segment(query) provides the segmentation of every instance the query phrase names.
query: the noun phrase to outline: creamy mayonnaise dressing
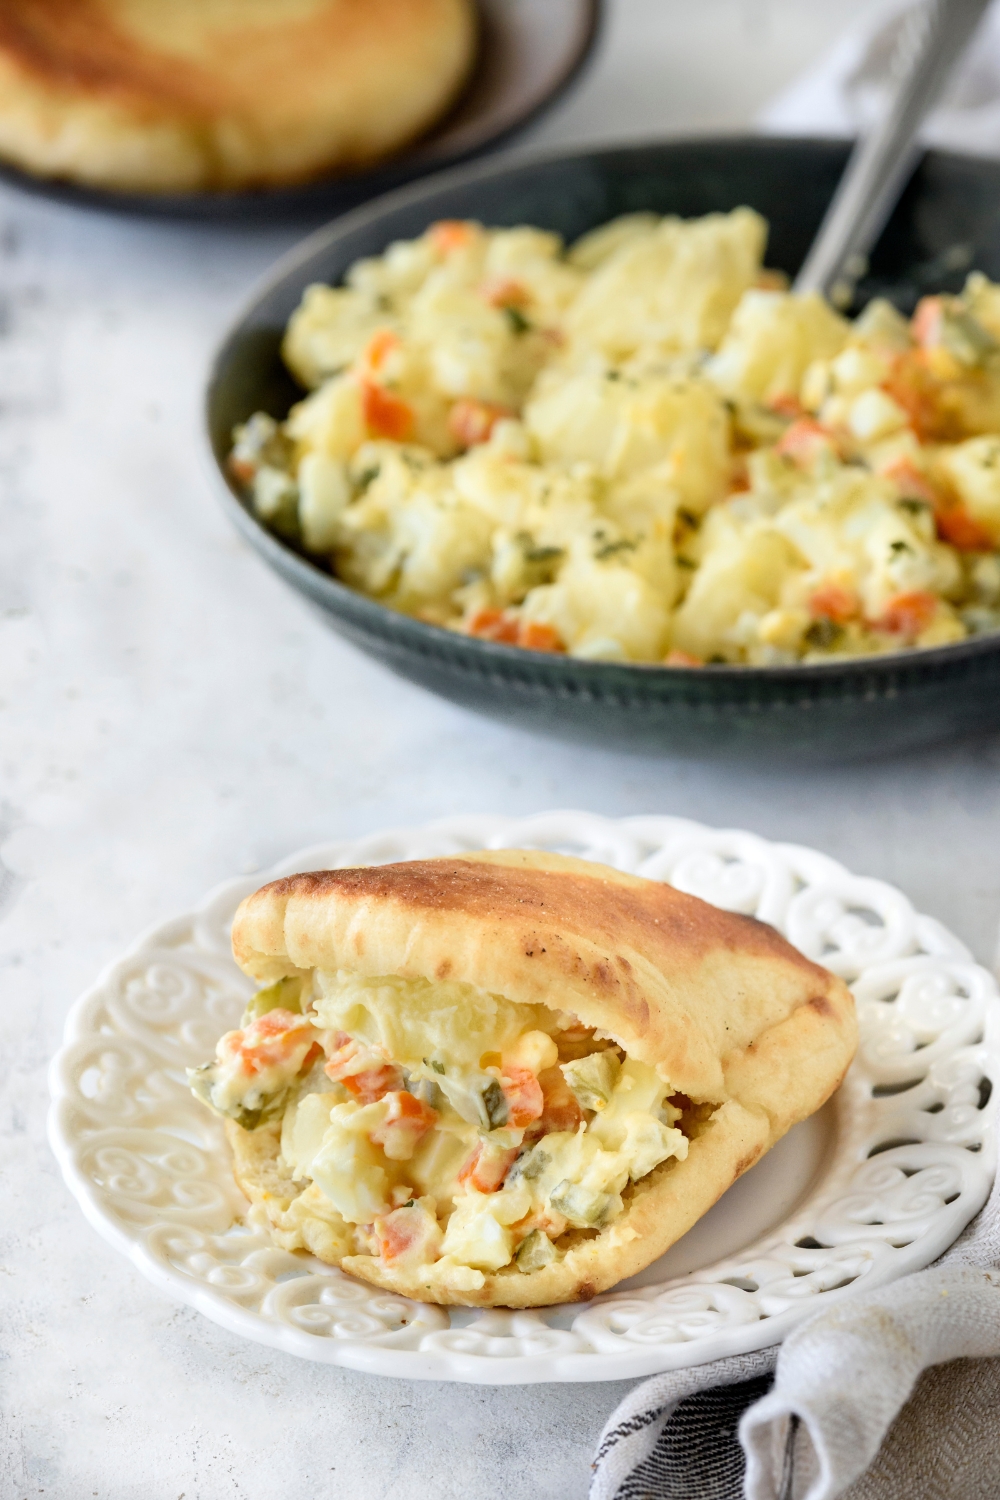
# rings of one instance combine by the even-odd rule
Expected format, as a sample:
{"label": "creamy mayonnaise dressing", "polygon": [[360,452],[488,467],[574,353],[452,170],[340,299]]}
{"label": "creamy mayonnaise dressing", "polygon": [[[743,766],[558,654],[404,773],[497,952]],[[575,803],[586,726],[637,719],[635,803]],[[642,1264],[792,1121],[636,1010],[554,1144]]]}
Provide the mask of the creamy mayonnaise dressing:
{"label": "creamy mayonnaise dressing", "polygon": [[623,1191],[671,1158],[684,1159],[689,1148],[670,1084],[655,1071],[557,1009],[524,1005],[466,984],[317,971],[301,989],[302,1014],[289,1010],[288,980],[259,993],[239,1030],[222,1037],[215,1062],[191,1073],[193,1090],[212,1108],[250,1128],[281,1120],[280,1150],[284,1166],[303,1187],[292,1217],[320,1219],[342,1255],[360,1247],[391,1265],[425,1267],[427,1279],[470,1291],[511,1262],[527,1273],[556,1259],[567,1230],[601,1230],[623,1213]]}

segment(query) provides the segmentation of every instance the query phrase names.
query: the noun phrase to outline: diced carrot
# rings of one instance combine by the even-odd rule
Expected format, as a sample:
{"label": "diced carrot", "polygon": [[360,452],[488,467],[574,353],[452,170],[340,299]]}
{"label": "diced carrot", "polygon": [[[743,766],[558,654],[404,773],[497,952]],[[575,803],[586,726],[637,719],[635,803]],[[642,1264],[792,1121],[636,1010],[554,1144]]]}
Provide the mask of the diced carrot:
{"label": "diced carrot", "polygon": [[381,1067],[358,1073],[345,1075],[340,1080],[353,1097],[363,1104],[373,1103],[381,1099],[388,1093],[401,1089],[403,1079],[399,1069],[392,1065],[386,1064]]}
{"label": "diced carrot", "polygon": [[555,628],[545,623],[526,620],[520,620],[518,629],[517,644],[525,649],[544,652],[565,653],[565,647]]}
{"label": "diced carrot", "polygon": [[926,349],[918,348],[901,353],[894,361],[890,373],[882,383],[882,387],[907,414],[912,430],[922,442],[948,440],[956,440],[963,435],[961,423],[952,412],[941,404],[942,387],[928,366]]}
{"label": "diced carrot", "polygon": [[417,1143],[429,1131],[439,1118],[438,1112],[407,1091],[391,1091],[384,1096],[390,1106],[384,1122],[372,1132],[370,1138],[373,1143],[381,1145],[390,1160],[409,1160]]}
{"label": "diced carrot", "polygon": [[507,1124],[515,1128],[527,1126],[542,1115],[544,1105],[543,1092],[537,1077],[528,1067],[507,1066],[502,1069],[500,1083],[508,1108]]}
{"label": "diced carrot", "polygon": [[796,393],[782,391],[766,402],[767,407],[776,414],[794,419],[797,419],[803,415],[803,408]]}
{"label": "diced carrot", "polygon": [[314,1042],[303,1060],[302,1067],[303,1071],[307,1070],[323,1056],[323,1048],[318,1042]]}
{"label": "diced carrot", "polygon": [[419,1218],[410,1210],[401,1207],[390,1214],[375,1221],[374,1227],[378,1240],[380,1258],[388,1263],[397,1260],[413,1247],[422,1227]]}
{"label": "diced carrot", "polygon": [[944,302],[942,296],[924,296],[918,303],[911,320],[911,329],[915,342],[923,348],[933,347],[940,343],[944,311]]}
{"label": "diced carrot", "polygon": [[379,1053],[343,1032],[336,1032],[330,1040],[333,1049],[328,1052],[328,1060],[325,1066],[325,1072],[333,1081],[339,1081],[351,1073],[360,1073],[382,1064],[383,1059]]}
{"label": "diced carrot", "polygon": [[705,664],[700,658],[677,648],[672,648],[664,659],[664,665],[672,667],[683,667],[688,668],[701,667]]}
{"label": "diced carrot", "polygon": [[545,1070],[538,1076],[543,1096],[543,1109],[540,1120],[541,1134],[557,1131],[574,1132],[584,1117],[578,1102],[570,1089],[560,1068],[556,1066]]}
{"label": "diced carrot", "polygon": [[830,431],[810,417],[799,417],[785,432],[776,445],[776,452],[802,468],[807,467],[823,452],[836,452],[836,445]]}
{"label": "diced carrot", "polygon": [[960,502],[953,502],[938,509],[935,517],[937,532],[940,538],[962,551],[984,552],[994,550],[996,544],[990,532],[974,519]]}
{"label": "diced carrot", "polygon": [[936,596],[927,591],[917,590],[898,595],[889,601],[882,615],[871,623],[875,629],[898,635],[909,641],[915,639],[928,625],[937,611],[938,603]]}
{"label": "diced carrot", "polygon": [[524,309],[532,300],[530,291],[520,282],[512,278],[500,276],[494,276],[486,280],[480,288],[480,294],[489,305],[498,308],[511,307]]}
{"label": "diced carrot", "polygon": [[810,614],[816,619],[825,618],[840,624],[845,623],[860,614],[860,602],[855,592],[848,587],[831,580],[827,580],[816,588],[809,597],[808,606]]}
{"label": "diced carrot", "polygon": [[434,1221],[420,1206],[410,1203],[374,1220],[372,1227],[377,1240],[379,1257],[389,1265],[406,1257],[417,1259],[435,1258],[436,1250],[431,1248],[430,1241],[439,1239]]}
{"label": "diced carrot", "polygon": [[245,1035],[263,1039],[286,1034],[295,1030],[307,1029],[308,1025],[299,1014],[283,1008],[277,1007],[260,1016],[247,1028]]}
{"label": "diced carrot", "polygon": [[369,432],[372,436],[385,438],[404,443],[412,436],[415,423],[415,413],[407,402],[373,381],[363,380],[362,385],[363,415]]}
{"label": "diced carrot", "polygon": [[940,492],[912,461],[904,458],[896,461],[880,471],[881,475],[896,484],[903,498],[922,499],[936,508],[942,500]]}
{"label": "diced carrot", "polygon": [[455,402],[450,411],[447,421],[449,434],[463,447],[468,448],[487,442],[498,421],[515,417],[513,409],[503,405],[471,398],[462,398]]}
{"label": "diced carrot", "polygon": [[751,487],[751,482],[746,458],[743,454],[739,454],[733,459],[729,489],[731,494],[741,493],[749,491]]}
{"label": "diced carrot", "polygon": [[383,368],[390,356],[401,347],[401,342],[397,334],[388,329],[380,329],[371,338],[361,356],[361,363],[368,372],[375,373]]}
{"label": "diced carrot", "polygon": [[260,1017],[244,1030],[229,1033],[225,1040],[225,1051],[239,1058],[242,1070],[250,1074],[255,1074],[289,1061],[297,1050],[301,1050],[303,1058],[311,1048],[315,1033],[310,1023],[303,1020],[302,1016],[281,1008],[276,1008]]}
{"label": "diced carrot", "polygon": [[427,233],[433,247],[441,254],[448,255],[469,245],[476,238],[477,226],[472,222],[456,220],[442,220],[432,225]]}
{"label": "diced carrot", "polygon": [[246,460],[240,459],[231,454],[227,462],[230,473],[241,483],[248,483],[253,480],[256,473],[256,467]]}
{"label": "diced carrot", "polygon": [[501,1149],[480,1141],[458,1175],[458,1181],[484,1193],[494,1192],[501,1187],[518,1153],[517,1148]]}
{"label": "diced carrot", "polygon": [[516,616],[499,609],[479,609],[465,623],[465,633],[483,639],[510,644],[517,644],[518,640],[519,622]]}

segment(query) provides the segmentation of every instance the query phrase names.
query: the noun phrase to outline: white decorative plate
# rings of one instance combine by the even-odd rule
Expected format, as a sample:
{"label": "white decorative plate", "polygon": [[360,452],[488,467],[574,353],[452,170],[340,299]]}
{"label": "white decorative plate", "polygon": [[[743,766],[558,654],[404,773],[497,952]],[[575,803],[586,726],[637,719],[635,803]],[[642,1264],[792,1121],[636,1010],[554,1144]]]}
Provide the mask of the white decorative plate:
{"label": "white decorative plate", "polygon": [[[995,981],[936,920],[917,914],[902,893],[807,849],[661,816],[615,820],[566,811],[529,818],[464,817],[303,851],[266,874],[231,881],[213,892],[198,910],[147,932],[73,1008],[51,1075],[50,1139],[68,1183],[93,1226],[156,1284],[234,1332],[303,1357],[390,1375],[490,1383],[605,1380],[638,1377],[772,1344],[816,1308],[928,1265],[952,1242],[985,1201],[996,1169],[993,1143],[1000,1058],[1000,1008]],[[229,955],[229,926],[238,902],[266,879],[298,871],[448,854],[484,847],[538,847],[569,852],[670,883],[726,909],[756,915],[852,984],[858,1007],[862,1045],[842,1090],[823,1111],[795,1129],[652,1268],[590,1304],[527,1312],[451,1310],[414,1303],[374,1289],[306,1256],[277,1250],[233,1183],[221,1127],[188,1092],[183,1069],[209,1057],[219,1034],[236,1023],[252,986]]]}

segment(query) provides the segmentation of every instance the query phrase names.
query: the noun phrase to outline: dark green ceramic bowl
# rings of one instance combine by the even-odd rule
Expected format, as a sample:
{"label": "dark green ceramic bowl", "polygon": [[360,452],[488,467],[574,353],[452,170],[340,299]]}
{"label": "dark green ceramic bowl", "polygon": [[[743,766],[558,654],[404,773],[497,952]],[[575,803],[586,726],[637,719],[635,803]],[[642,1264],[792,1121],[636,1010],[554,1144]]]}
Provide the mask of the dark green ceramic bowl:
{"label": "dark green ceramic bowl", "polygon": [[[402,676],[463,705],[541,733],[628,749],[737,757],[791,757],[829,761],[897,751],[1000,725],[1000,634],[935,649],[817,665],[768,668],[712,666],[697,670],[581,661],[468,638],[403,616],[351,590],[261,527],[225,475],[232,427],[260,408],[281,417],[300,394],[278,356],[282,330],[309,282],[337,283],[357,257],[379,254],[392,240],[417,236],[436,218],[473,218],[497,227],[528,223],[558,231],[569,240],[618,214],[641,209],[692,216],[749,203],[771,221],[768,264],[794,274],[804,256],[847,159],[848,146],[836,142],[740,137],[589,150],[515,164],[492,164],[442,175],[369,204],[313,235],[281,262],[230,333],[216,358],[208,393],[208,425],[225,504],[234,523],[258,553],[342,635]],[[970,264],[1000,281],[1000,163],[934,152],[925,156],[880,243],[858,300],[885,292],[906,309],[926,290],[958,289]]]}

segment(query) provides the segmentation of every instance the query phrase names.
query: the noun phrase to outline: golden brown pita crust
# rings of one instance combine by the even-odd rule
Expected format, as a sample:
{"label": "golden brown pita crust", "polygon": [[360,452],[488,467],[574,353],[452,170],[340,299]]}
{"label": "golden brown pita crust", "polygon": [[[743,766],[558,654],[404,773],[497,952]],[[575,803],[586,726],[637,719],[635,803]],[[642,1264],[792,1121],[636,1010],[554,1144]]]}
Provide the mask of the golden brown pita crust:
{"label": "golden brown pita crust", "polygon": [[[559,1240],[560,1260],[527,1275],[512,1265],[486,1277],[482,1289],[458,1290],[409,1270],[392,1270],[371,1257],[350,1255],[334,1260],[356,1276],[417,1299],[466,1305],[531,1306],[586,1299],[646,1267],[692,1226],[792,1125],[818,1109],[839,1086],[857,1045],[853,998],[843,982],[799,954],[774,929],[752,919],[721,911],[668,886],[580,860],[534,851],[503,851],[394,865],[297,875],[268,885],[242,903],[233,926],[233,952],[247,972],[266,980],[310,968],[466,982],[519,1001],[567,1011],[615,1038],[629,1054],[657,1068],[679,1093],[712,1106],[708,1121],[694,1128],[686,1161],[669,1160],[624,1192],[625,1213],[602,1231],[573,1231]],[[289,1249],[306,1242],[290,1240],[277,1133],[259,1141],[231,1125],[241,1187],[266,1207]]]}
{"label": "golden brown pita crust", "polygon": [[466,78],[476,46],[472,0],[168,0],[10,0],[0,8],[0,154],[31,171],[126,189],[177,191],[289,182],[377,161],[426,129],[448,106]]}
{"label": "golden brown pita crust", "polygon": [[300,969],[348,969],[369,977],[389,975],[465,982],[521,1002],[573,1012],[586,1024],[612,1033],[631,1055],[655,1067],[690,1099],[720,1102],[731,1096],[724,1074],[753,1042],[810,998],[832,1006],[831,1023],[851,1001],[839,980],[798,953],[773,928],[750,917],[725,912],[671,887],[586,861],[535,851],[504,850],[392,865],[295,875],[266,886],[243,902],[233,926],[233,949],[240,966],[260,980],[271,980]]}

